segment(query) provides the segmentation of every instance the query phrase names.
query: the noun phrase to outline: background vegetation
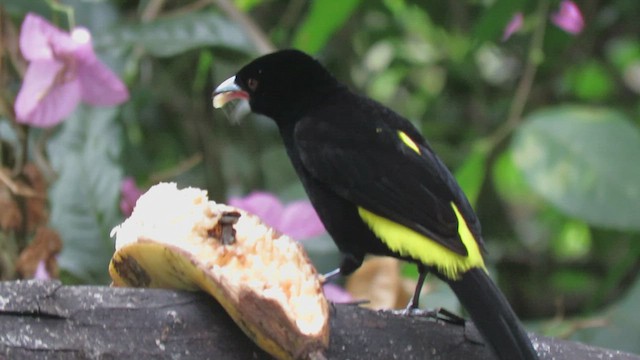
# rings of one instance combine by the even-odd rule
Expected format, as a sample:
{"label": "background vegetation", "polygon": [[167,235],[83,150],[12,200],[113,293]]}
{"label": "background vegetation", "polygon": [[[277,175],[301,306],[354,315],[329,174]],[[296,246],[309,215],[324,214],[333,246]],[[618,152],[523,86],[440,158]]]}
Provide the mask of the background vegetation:
{"label": "background vegetation", "polygon": [[[275,193],[284,203],[306,197],[288,161],[274,125],[267,119],[252,116],[239,126],[228,121],[228,114],[211,109],[211,90],[253,57],[277,48],[297,47],[318,57],[341,81],[403,114],[417,126],[456,175],[481,217],[492,271],[519,314],[537,332],[640,353],[640,282],[637,275],[640,268],[640,101],[640,2],[629,0],[576,1],[584,17],[585,29],[578,34],[567,33],[549,21],[560,1],[505,0],[443,1],[377,0],[308,1],[304,0],[82,1],[3,0],[0,10],[2,31],[0,133],[3,176],[0,189],[0,205],[10,200],[19,205],[20,227],[9,228],[7,207],[0,207],[0,276],[5,279],[21,276],[12,269],[37,232],[38,226],[26,224],[43,211],[38,221],[56,230],[63,242],[58,261],[64,282],[108,284],[106,268],[114,247],[108,232],[125,217],[120,210],[122,180],[131,175],[142,189],[164,180],[208,189],[211,197],[220,202],[259,189]],[[66,31],[73,21],[90,29],[98,56],[123,78],[130,91],[130,101],[114,108],[81,106],[60,125],[46,130],[16,125],[12,104],[21,84],[25,65],[17,47],[20,25],[27,12],[38,13]],[[339,258],[331,240],[325,234],[303,242],[322,272],[335,266]],[[426,306],[435,306],[431,299],[453,306],[455,300],[445,287],[435,285],[435,295],[425,297]],[[518,11],[524,15],[523,26],[503,42],[503,29]],[[34,190],[48,199],[32,205],[34,198],[20,188]],[[415,276],[408,267],[404,276]]]}

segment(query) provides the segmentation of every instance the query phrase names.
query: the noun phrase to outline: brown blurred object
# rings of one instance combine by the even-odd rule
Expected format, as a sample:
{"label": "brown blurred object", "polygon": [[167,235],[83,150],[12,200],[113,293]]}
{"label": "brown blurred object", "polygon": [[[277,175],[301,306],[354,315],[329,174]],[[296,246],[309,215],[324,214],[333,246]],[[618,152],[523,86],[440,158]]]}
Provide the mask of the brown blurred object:
{"label": "brown blurred object", "polygon": [[35,164],[27,163],[21,169],[18,176],[13,176],[11,170],[7,168],[0,168],[0,232],[0,236],[5,242],[0,249],[0,279],[8,280],[17,276],[21,278],[33,278],[39,263],[43,261],[47,271],[51,277],[58,277],[58,268],[56,256],[61,250],[62,242],[58,234],[52,229],[47,226],[49,215],[47,204],[47,182]]}
{"label": "brown blurred object", "polygon": [[8,189],[0,184],[0,230],[5,231],[19,230],[23,220],[22,215],[18,206],[12,197]]}
{"label": "brown blurred object", "polygon": [[58,278],[58,268],[56,256],[62,249],[62,242],[56,231],[44,226],[40,226],[37,230],[30,244],[22,251],[16,264],[16,269],[22,279],[34,278],[39,262],[44,260],[46,269],[51,278]]}
{"label": "brown blurred object", "polygon": [[[400,266],[401,262],[397,259],[388,257],[368,257],[363,264],[353,275],[349,277],[346,283],[346,290],[356,299],[368,300],[369,302],[362,306],[373,309],[398,309],[406,307],[415,287],[416,281],[404,279],[401,275],[400,270]],[[423,290],[428,288],[428,283],[424,285]]]}
{"label": "brown blurred object", "polygon": [[0,168],[0,206],[0,230],[21,231],[23,224],[25,217],[28,225],[25,230],[29,232],[34,231],[38,226],[47,222],[48,216],[48,211],[46,205],[46,182],[38,168],[33,164],[29,163],[24,166],[20,177],[12,178],[10,169],[4,168]]}
{"label": "brown blurred object", "polygon": [[48,221],[49,214],[47,206],[47,183],[42,174],[35,164],[29,163],[23,167],[23,173],[25,177],[25,181],[28,185],[33,193],[33,196],[26,196],[27,231],[31,232],[37,229],[37,227],[45,225]]}

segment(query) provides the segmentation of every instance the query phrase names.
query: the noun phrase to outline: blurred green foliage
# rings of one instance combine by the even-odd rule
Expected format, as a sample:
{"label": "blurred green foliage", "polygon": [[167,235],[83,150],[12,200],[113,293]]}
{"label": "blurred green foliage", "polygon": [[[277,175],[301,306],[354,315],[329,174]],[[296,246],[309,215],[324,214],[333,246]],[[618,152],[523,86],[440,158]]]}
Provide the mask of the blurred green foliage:
{"label": "blurred green foliage", "polygon": [[[396,110],[413,121],[456,175],[480,215],[495,275],[521,317],[542,319],[539,330],[640,353],[637,312],[640,262],[640,101],[640,40],[638,33],[639,1],[623,0],[578,3],[585,17],[586,29],[576,37],[559,30],[547,20],[559,3],[551,0],[433,1],[387,0],[365,1],[246,0],[178,1],[67,1],[60,2],[74,9],[75,22],[91,29],[98,55],[127,81],[132,100],[116,109],[81,109],[52,132],[48,145],[48,161],[57,174],[50,190],[51,222],[64,238],[64,250],[60,258],[67,280],[106,284],[106,265],[112,253],[109,229],[123,219],[118,210],[120,180],[129,174],[145,187],[162,180],[206,188],[217,202],[258,188],[274,192],[286,201],[306,196],[285,155],[275,126],[267,119],[253,116],[238,127],[222,112],[211,109],[210,94],[213,87],[267,48],[297,47],[313,53],[342,81]],[[43,1],[5,0],[0,15],[16,33],[27,11],[39,12],[64,28],[64,16]],[[337,264],[338,254],[327,235],[305,243],[321,272]],[[12,100],[21,82],[17,69],[3,63],[3,99]],[[503,28],[517,10],[524,13],[524,28],[502,43]],[[8,127],[0,127],[0,139],[8,144],[15,136]],[[44,133],[33,130],[31,136],[35,142]],[[2,58],[14,56],[8,47]]]}

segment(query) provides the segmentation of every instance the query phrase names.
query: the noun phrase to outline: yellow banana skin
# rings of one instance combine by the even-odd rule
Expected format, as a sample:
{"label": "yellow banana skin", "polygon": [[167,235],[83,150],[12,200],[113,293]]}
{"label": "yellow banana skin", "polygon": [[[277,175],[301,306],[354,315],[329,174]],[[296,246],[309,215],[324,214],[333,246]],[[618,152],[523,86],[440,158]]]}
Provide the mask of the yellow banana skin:
{"label": "yellow banana skin", "polygon": [[[145,235],[156,233],[157,228],[149,229],[149,218],[139,224],[135,223],[136,212],[118,228],[114,229],[118,241],[123,238],[110,263],[109,272],[115,286],[127,286],[205,291],[215,297],[235,322],[257,345],[277,359],[324,359],[323,353],[329,343],[328,304],[324,297],[317,274],[300,245],[287,237],[279,235],[254,216],[228,206],[205,201],[206,207],[200,198],[196,197],[196,203],[203,211],[193,210],[193,214],[203,214],[204,220],[195,215],[195,224],[190,232],[174,232],[183,239],[157,239]],[[229,230],[219,231],[221,215],[235,211],[241,215],[234,227],[233,243],[224,246],[217,237]],[[170,190],[169,198],[175,201],[174,191],[180,191],[173,187],[162,186],[163,192],[154,192],[154,198]],[[176,230],[190,219],[181,218],[178,214]],[[172,226],[171,221],[161,215],[162,222],[158,226]],[[140,234],[134,235],[136,226],[143,229]],[[176,214],[185,213],[177,208]],[[151,203],[155,209],[159,204]]]}

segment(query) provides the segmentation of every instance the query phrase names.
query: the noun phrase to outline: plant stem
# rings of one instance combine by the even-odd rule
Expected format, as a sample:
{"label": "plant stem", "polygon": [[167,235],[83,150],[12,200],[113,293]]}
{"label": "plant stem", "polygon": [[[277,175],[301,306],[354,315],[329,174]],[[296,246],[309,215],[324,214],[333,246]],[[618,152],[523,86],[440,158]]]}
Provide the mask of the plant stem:
{"label": "plant stem", "polygon": [[509,110],[506,122],[493,133],[489,140],[492,150],[496,149],[517,127],[522,122],[522,115],[532,88],[538,65],[543,61],[543,43],[547,20],[547,16],[549,4],[549,0],[540,0],[537,12],[537,24],[533,32],[526,64],[521,78],[519,82],[512,102]]}
{"label": "plant stem", "polygon": [[75,18],[74,7],[62,4],[61,4],[56,0],[44,0],[52,9],[52,10],[62,12],[66,15],[68,23],[69,30],[73,30],[75,26]]}

